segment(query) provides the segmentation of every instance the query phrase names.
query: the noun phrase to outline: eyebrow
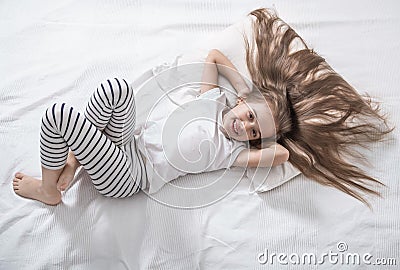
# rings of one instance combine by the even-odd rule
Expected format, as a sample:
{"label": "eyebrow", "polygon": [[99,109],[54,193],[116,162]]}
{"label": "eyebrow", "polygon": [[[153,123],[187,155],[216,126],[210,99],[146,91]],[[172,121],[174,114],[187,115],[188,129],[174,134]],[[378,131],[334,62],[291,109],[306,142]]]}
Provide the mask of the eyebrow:
{"label": "eyebrow", "polygon": [[249,107],[251,109],[252,113],[255,113],[253,114],[257,117],[255,118],[258,118],[257,114],[255,110],[253,108]]}

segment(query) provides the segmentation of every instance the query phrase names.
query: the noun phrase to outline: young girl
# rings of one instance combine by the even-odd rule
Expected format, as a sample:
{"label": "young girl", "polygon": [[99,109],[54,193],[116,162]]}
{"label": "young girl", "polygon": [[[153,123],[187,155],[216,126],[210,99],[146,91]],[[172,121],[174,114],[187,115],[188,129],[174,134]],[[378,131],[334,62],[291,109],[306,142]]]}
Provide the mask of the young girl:
{"label": "young girl", "polygon": [[[224,155],[222,164],[230,166],[267,166],[280,164],[288,160],[306,176],[322,184],[332,186],[367,204],[364,194],[380,194],[373,187],[381,183],[361,170],[351,160],[362,159],[362,155],[353,146],[367,147],[369,143],[380,141],[394,129],[389,127],[384,116],[379,113],[379,107],[373,104],[367,96],[362,96],[328,65],[325,60],[310,49],[296,32],[269,10],[261,9],[253,11],[253,42],[245,39],[247,66],[255,87],[250,91],[241,78],[224,66],[235,68],[219,51],[212,51],[207,59],[203,82],[212,82],[201,87],[201,92],[206,94],[220,90],[215,89],[217,70],[229,79],[240,97],[237,106],[227,113],[221,111],[223,129],[216,135],[226,138],[225,144],[236,151]],[[14,191],[22,196],[39,200],[49,204],[58,204],[61,199],[60,193],[69,183],[78,164],[71,152],[64,167],[69,147],[91,176],[95,187],[106,196],[124,197],[137,192],[144,183],[142,178],[144,165],[140,155],[135,155],[120,137],[125,138],[127,142],[132,141],[132,136],[119,120],[119,115],[133,115],[133,105],[119,104],[120,100],[133,100],[127,83],[111,80],[96,91],[88,105],[86,112],[87,120],[65,105],[55,105],[47,111],[43,121],[41,141],[42,182],[17,172],[14,182]],[[278,141],[263,149],[260,138],[274,137]],[[245,148],[235,142],[248,140],[252,148]],[[66,123],[71,122],[81,130],[75,131]],[[133,125],[133,116],[127,120],[126,126]],[[117,111],[116,118],[110,117],[112,110]],[[109,154],[115,157],[111,162]],[[253,95],[260,92],[262,96]],[[247,102],[242,101],[248,96]]]}
{"label": "young girl", "polygon": [[[272,137],[279,125],[275,125],[275,119],[266,102],[262,97],[244,102],[242,98],[250,92],[246,84],[231,62],[219,50],[212,50],[208,55],[204,69],[199,99],[188,106],[189,110],[203,113],[201,117],[184,130],[187,136],[176,140],[177,144],[169,143],[163,144],[161,133],[168,128],[168,122],[164,121],[149,126],[136,142],[133,133],[135,125],[135,102],[132,89],[124,79],[113,78],[101,83],[88,102],[84,115],[65,104],[55,104],[48,109],[42,119],[40,149],[42,169],[42,181],[18,172],[13,181],[14,190],[18,195],[40,201],[50,205],[55,205],[61,202],[61,192],[67,188],[80,164],[84,167],[90,176],[95,187],[102,195],[119,198],[130,196],[145,188],[150,182],[150,193],[155,192],[161,188],[163,184],[187,173],[208,171],[235,166],[249,167],[278,165],[288,160],[288,150],[277,144],[271,144],[265,149],[249,149],[244,142],[248,141],[257,142],[263,138]],[[219,72],[228,79],[242,97],[233,109],[227,108],[225,95],[217,86]],[[203,140],[212,140],[218,152],[207,152],[212,157],[205,162],[197,161],[193,167],[191,162],[184,162],[185,158],[195,155]],[[211,124],[207,121],[202,121],[203,117],[216,120]],[[186,123],[180,123],[177,129],[181,128]],[[176,111],[182,115],[188,113]],[[174,127],[178,124],[174,118]]]}

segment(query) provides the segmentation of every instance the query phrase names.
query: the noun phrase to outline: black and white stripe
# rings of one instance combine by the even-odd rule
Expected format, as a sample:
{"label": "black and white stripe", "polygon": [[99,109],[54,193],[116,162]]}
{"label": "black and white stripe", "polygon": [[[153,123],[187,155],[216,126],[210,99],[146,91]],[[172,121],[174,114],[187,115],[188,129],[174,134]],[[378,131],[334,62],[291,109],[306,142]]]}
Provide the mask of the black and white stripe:
{"label": "black and white stripe", "polygon": [[66,161],[69,149],[74,152],[76,157],[89,174],[96,189],[103,195],[113,197],[125,197],[130,196],[139,191],[144,177],[146,177],[143,160],[136,150],[133,133],[135,124],[135,103],[133,91],[125,80],[114,78],[101,83],[88,102],[84,115],[64,103],[60,104],[56,103],[47,109],[42,121],[40,145],[41,161],[43,167],[54,170],[62,168]]}

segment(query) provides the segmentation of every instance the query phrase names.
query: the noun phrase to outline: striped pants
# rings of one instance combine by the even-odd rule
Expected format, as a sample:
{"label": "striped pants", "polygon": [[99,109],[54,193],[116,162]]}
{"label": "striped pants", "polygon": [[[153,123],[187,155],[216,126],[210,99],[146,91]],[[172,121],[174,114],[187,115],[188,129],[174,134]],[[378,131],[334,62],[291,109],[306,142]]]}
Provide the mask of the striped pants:
{"label": "striped pants", "polygon": [[65,164],[70,149],[80,163],[88,173],[95,187],[101,194],[111,197],[127,197],[139,192],[145,177],[144,165],[141,155],[136,151],[133,133],[135,125],[135,103],[133,90],[125,80],[116,78],[103,81],[92,95],[86,107],[84,115],[64,103],[53,105],[47,109],[42,119],[40,143],[40,149],[41,163],[44,168],[54,170],[62,168]]}

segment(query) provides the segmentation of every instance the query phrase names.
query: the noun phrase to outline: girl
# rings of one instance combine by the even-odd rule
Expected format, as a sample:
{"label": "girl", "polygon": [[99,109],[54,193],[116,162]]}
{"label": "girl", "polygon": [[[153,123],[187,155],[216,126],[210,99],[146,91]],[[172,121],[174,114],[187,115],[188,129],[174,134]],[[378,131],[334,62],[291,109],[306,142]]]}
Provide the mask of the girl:
{"label": "girl", "polygon": [[[265,99],[254,94],[246,103],[243,99],[250,91],[246,84],[231,62],[219,50],[212,50],[208,55],[204,69],[199,100],[190,104],[189,110],[205,113],[186,130],[187,136],[178,140],[176,146],[174,142],[163,144],[162,137],[163,129],[168,130],[168,122],[159,122],[149,126],[136,142],[133,133],[135,125],[135,102],[132,89],[125,80],[115,78],[103,82],[92,95],[83,115],[66,104],[55,104],[48,109],[42,119],[40,149],[42,169],[42,181],[18,172],[15,176],[13,183],[14,190],[18,195],[43,202],[50,205],[55,205],[61,202],[61,192],[67,188],[80,164],[84,167],[90,176],[95,187],[102,195],[119,198],[130,196],[147,187],[149,181],[150,193],[157,192],[163,184],[187,173],[208,171],[235,166],[249,167],[278,165],[288,160],[288,151],[280,145],[272,143],[264,149],[251,149],[245,146],[248,140],[259,145],[261,139],[275,136],[275,129],[280,129]],[[217,87],[218,73],[224,75],[231,83],[242,97],[233,109],[227,108],[225,94]],[[184,163],[185,158],[196,154],[199,146],[203,140],[212,140],[218,152],[208,153],[212,161],[197,161],[194,168],[191,162]],[[204,118],[215,120],[213,124],[200,120]],[[180,116],[188,113],[177,111]]]}
{"label": "girl", "polygon": [[[245,39],[247,64],[255,89],[247,89],[239,76],[234,76],[223,67],[208,64],[204,70],[205,81],[215,82],[216,68],[228,78],[240,96],[237,106],[224,116],[222,133],[233,138],[230,142],[243,139],[240,132],[245,133],[252,148],[241,150],[230,165],[247,166],[264,166],[280,164],[287,159],[306,176],[324,185],[332,186],[369,205],[363,195],[368,194],[379,195],[374,186],[383,184],[367,174],[350,161],[364,158],[353,146],[367,147],[369,143],[381,141],[394,129],[389,127],[385,116],[380,114],[378,105],[374,104],[368,96],[362,96],[328,65],[325,60],[310,49],[296,32],[268,9],[259,9],[250,13],[254,17],[253,28],[253,38],[251,42]],[[62,174],[62,169],[54,170],[43,169],[43,183],[18,173],[14,181],[14,187],[17,193],[23,196],[43,201],[50,204],[56,204],[61,200],[57,185],[62,190],[69,182],[62,179],[71,178],[71,172],[76,166],[72,153],[65,166],[66,172]],[[233,67],[218,51],[213,51],[206,61]],[[45,182],[52,183],[52,192],[56,195],[52,201],[44,199]],[[261,139],[272,135],[278,141],[262,150]],[[202,85],[201,92],[210,92],[215,86],[212,82],[210,86]],[[259,114],[255,108],[256,104],[261,105],[263,113]],[[93,183],[102,187],[105,182],[100,184],[94,174]],[[122,183],[127,186],[137,182],[133,179]],[[76,155],[83,165],[91,169],[81,157]],[[256,116],[263,115],[262,121],[254,121]],[[243,100],[248,96],[249,107]],[[259,91],[262,98],[253,95]],[[262,104],[258,100],[264,100],[264,108]],[[271,133],[272,126],[276,129]],[[246,114],[247,119],[241,118]]]}

